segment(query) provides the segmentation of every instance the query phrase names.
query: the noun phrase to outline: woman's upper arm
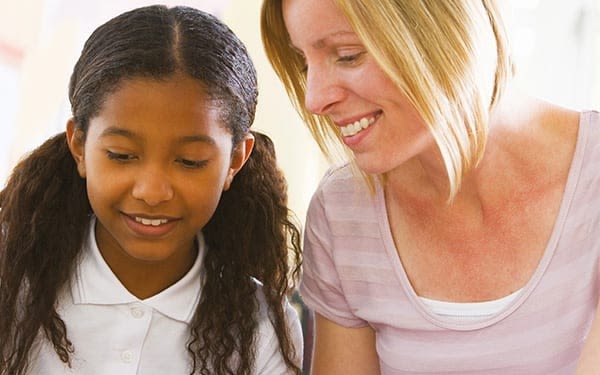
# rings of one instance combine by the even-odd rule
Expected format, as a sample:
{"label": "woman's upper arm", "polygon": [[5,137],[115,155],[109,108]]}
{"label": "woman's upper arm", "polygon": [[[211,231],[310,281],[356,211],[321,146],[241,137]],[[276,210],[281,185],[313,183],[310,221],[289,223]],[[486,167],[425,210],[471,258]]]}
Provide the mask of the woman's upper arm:
{"label": "woman's upper arm", "polygon": [[334,374],[357,375],[380,375],[378,358],[375,345],[375,333],[371,327],[351,328],[344,327],[315,312],[315,328],[314,349],[312,363],[312,375],[327,375]]}
{"label": "woman's upper arm", "polygon": [[579,361],[576,373],[576,375],[597,375],[600,368],[600,302],[597,308],[595,318],[585,343]]}

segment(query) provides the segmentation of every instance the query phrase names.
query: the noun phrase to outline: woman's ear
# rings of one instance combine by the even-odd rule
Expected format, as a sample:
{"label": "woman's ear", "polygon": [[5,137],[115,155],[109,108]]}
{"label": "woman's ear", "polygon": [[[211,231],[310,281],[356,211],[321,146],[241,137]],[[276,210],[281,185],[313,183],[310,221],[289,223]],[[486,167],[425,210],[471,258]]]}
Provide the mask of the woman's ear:
{"label": "woman's ear", "polygon": [[66,132],[68,146],[70,150],[78,169],[79,174],[82,178],[86,178],[85,164],[84,155],[84,133],[80,129],[76,127],[76,123],[74,118],[70,118],[67,123]]}
{"label": "woman's ear", "polygon": [[242,141],[238,143],[234,150],[232,155],[230,167],[224,184],[223,190],[225,191],[229,189],[234,177],[237,173],[245,164],[252,152],[254,144],[255,138],[251,133],[247,133]]}

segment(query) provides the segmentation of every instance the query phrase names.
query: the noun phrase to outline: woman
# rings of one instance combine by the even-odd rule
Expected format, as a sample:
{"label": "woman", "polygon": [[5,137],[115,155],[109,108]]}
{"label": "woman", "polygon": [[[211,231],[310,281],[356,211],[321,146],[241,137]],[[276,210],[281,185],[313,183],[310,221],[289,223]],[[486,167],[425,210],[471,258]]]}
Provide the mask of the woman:
{"label": "woman", "polygon": [[[519,93],[511,83],[513,71],[498,5],[494,0],[405,1],[323,0],[264,0],[262,11],[262,35],[267,56],[322,149],[331,156],[343,149],[351,154],[353,162],[332,168],[323,179],[310,204],[305,231],[305,268],[300,294],[316,314],[313,374],[573,374],[598,304],[600,242],[593,235],[600,232],[600,147],[600,115],[595,112],[575,112]],[[587,353],[596,350],[589,343]]]}

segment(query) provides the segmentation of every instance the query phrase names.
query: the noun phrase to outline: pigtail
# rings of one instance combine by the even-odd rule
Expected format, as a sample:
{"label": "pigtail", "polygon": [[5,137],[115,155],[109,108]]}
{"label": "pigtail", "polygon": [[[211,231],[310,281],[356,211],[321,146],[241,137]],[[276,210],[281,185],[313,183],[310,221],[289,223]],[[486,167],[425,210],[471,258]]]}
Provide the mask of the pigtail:
{"label": "pigtail", "polygon": [[[206,277],[201,301],[192,324],[192,342],[188,347],[194,358],[194,364],[200,362],[200,374],[249,374],[254,365],[255,353],[247,348],[255,348],[256,318],[258,307],[255,278],[262,283],[272,323],[278,337],[283,357],[290,369],[299,375],[300,371],[296,358],[300,357],[301,353],[295,353],[292,341],[287,329],[284,302],[298,281],[301,261],[299,229],[292,223],[287,204],[287,186],[283,175],[277,167],[273,142],[265,135],[253,131],[255,138],[255,146],[248,161],[235,177],[229,190],[224,192],[216,212],[203,230],[205,240],[209,250],[205,258]],[[239,363],[233,364],[233,353],[239,353]],[[203,358],[212,358],[208,365]],[[218,336],[223,340],[214,340]]]}
{"label": "pigtail", "polygon": [[14,169],[0,195],[0,374],[21,374],[26,371],[29,353],[39,332],[43,332],[53,345],[61,360],[68,363],[72,345],[68,339],[66,326],[55,310],[58,293],[70,277],[75,260],[87,235],[88,222],[91,211],[87,197],[85,182],[79,175],[67,145],[66,136],[64,132],[49,139],[19,163]]}

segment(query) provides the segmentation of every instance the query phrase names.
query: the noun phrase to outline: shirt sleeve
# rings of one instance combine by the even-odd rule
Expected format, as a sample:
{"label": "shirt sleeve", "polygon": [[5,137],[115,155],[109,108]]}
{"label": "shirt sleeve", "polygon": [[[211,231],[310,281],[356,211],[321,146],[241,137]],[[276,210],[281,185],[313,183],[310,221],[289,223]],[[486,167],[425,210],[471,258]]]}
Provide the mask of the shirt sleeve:
{"label": "shirt sleeve", "polygon": [[367,326],[367,322],[354,315],[351,307],[348,303],[338,272],[335,260],[335,239],[327,213],[323,182],[311,200],[307,213],[304,237],[304,251],[303,274],[300,286],[300,293],[303,300],[309,308],[330,320],[346,327],[356,328]]}
{"label": "shirt sleeve", "polygon": [[[273,326],[265,314],[261,324],[256,356],[256,374],[263,375],[285,375],[293,373],[288,368],[281,353],[279,342]],[[286,314],[287,327],[300,367],[303,354],[303,337],[301,323],[297,312],[293,306],[286,300],[284,310]]]}

